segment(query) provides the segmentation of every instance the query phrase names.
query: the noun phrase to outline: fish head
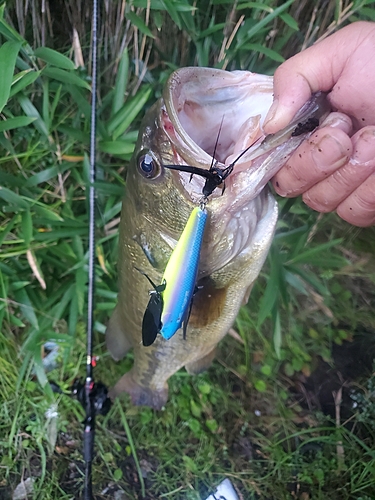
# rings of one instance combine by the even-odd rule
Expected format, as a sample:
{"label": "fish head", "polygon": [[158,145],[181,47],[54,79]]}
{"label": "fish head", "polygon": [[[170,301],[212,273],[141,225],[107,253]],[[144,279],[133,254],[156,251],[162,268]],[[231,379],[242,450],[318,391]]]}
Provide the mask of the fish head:
{"label": "fish head", "polygon": [[[188,67],[177,70],[170,77],[164,89],[163,96],[147,114],[143,123],[133,162],[138,175],[142,177],[142,199],[153,208],[155,203],[160,211],[163,205],[175,206],[178,197],[180,218],[185,204],[189,205],[182,219],[186,221],[192,205],[196,206],[202,196],[205,179],[201,176],[175,170],[171,172],[164,166],[173,165],[183,165],[206,170],[216,166],[223,169],[230,165],[234,167],[225,184],[226,196],[219,201],[223,211],[237,199],[237,203],[247,202],[256,197],[270,179],[285,162],[291,152],[295,150],[307,134],[300,134],[296,137],[291,137],[298,123],[317,114],[320,118],[328,110],[323,96],[319,103],[308,103],[285,130],[266,139],[262,126],[273,100],[273,77],[244,71],[231,72],[209,68]],[[212,199],[221,198],[222,190],[218,189],[212,192]],[[266,164],[266,168],[260,168],[273,150],[278,150]]]}
{"label": "fish head", "polygon": [[[152,220],[152,226],[172,250],[192,210],[202,200],[205,177],[167,168],[168,165],[185,165],[207,171],[215,167],[223,168],[234,167],[219,189],[215,189],[210,196],[208,205],[210,216],[206,239],[209,243],[207,253],[212,255],[207,273],[235,256],[252,236],[252,232],[261,216],[262,204],[253,203],[270,179],[286,161],[306,136],[302,134],[292,137],[298,123],[317,114],[321,116],[327,111],[322,102],[308,103],[289,126],[280,133],[265,137],[262,127],[264,120],[273,101],[273,77],[243,71],[228,72],[218,69],[192,67],[176,70],[170,77],[164,89],[163,96],[148,112],[143,120],[136,148],[128,174],[128,193],[136,203],[136,213]],[[212,252],[211,247],[226,245],[227,252]],[[148,227],[144,232],[149,240],[153,238]],[[160,271],[168,259],[159,259]]]}
{"label": "fish head", "polygon": [[228,157],[241,151],[264,136],[262,129],[263,121],[273,100],[273,77],[242,71],[230,72],[216,69],[191,67],[179,69],[171,75],[164,89],[163,97],[150,109],[142,123],[131,170],[136,168],[148,187],[157,186],[157,191],[165,196],[172,186],[181,189],[185,196],[195,202],[202,194],[203,180],[198,178],[190,180],[190,175],[185,173],[169,176],[163,165],[182,164],[209,170],[214,161],[224,166]]}

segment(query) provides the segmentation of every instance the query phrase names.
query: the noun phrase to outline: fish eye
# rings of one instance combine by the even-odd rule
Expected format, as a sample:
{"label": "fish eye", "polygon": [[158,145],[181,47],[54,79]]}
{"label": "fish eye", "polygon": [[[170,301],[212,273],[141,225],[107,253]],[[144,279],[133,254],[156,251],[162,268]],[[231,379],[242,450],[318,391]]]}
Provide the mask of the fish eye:
{"label": "fish eye", "polygon": [[160,166],[158,162],[151,152],[147,151],[141,151],[137,158],[137,163],[138,169],[142,176],[146,178],[151,179],[158,177],[160,174],[161,170]]}

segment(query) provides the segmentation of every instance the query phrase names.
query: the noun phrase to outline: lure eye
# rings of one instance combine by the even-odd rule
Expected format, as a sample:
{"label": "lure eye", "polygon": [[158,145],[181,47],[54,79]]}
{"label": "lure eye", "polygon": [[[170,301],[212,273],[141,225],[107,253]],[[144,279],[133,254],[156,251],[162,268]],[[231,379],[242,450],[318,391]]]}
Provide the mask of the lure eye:
{"label": "lure eye", "polygon": [[142,176],[148,179],[156,178],[160,174],[161,170],[159,164],[153,155],[149,152],[142,151],[139,155],[137,159],[137,163],[138,169]]}

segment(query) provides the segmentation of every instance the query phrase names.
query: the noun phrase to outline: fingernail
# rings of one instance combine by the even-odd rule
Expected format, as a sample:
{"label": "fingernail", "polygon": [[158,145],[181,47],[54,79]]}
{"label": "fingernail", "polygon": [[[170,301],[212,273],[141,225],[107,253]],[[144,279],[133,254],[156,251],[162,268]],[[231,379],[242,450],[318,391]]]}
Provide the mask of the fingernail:
{"label": "fingernail", "polygon": [[322,167],[338,167],[337,162],[341,163],[347,160],[347,153],[339,142],[333,137],[329,135],[325,135],[315,146],[312,153],[312,156],[316,165],[321,168]]}
{"label": "fingernail", "polygon": [[354,160],[361,163],[365,163],[374,160],[375,156],[375,130],[371,129],[372,130],[364,130],[356,139],[354,147],[353,156]]}
{"label": "fingernail", "polygon": [[331,112],[325,120],[320,124],[320,128],[328,126],[334,128],[338,128],[348,134],[351,134],[353,128],[351,120],[349,117],[341,113],[335,112]]}

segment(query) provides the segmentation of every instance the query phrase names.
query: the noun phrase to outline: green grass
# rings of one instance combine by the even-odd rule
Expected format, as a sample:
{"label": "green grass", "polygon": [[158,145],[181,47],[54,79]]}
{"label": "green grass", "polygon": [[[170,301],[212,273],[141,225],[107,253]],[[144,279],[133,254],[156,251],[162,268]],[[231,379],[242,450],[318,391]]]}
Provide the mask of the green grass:
{"label": "green grass", "polygon": [[[218,359],[207,373],[194,378],[181,371],[171,379],[169,402],[162,412],[132,407],[126,399],[116,403],[105,418],[98,418],[93,479],[96,498],[113,498],[116,491],[123,488],[127,498],[144,498],[199,499],[209,495],[210,487],[228,476],[245,499],[300,499],[367,500],[375,497],[373,377],[363,375],[353,386],[358,407],[346,426],[320,414],[313,403],[309,409],[298,387],[322,359],[332,364],[332,347],[352,340],[353,332],[363,332],[370,355],[373,350],[375,261],[374,228],[357,230],[332,215],[318,216],[299,201],[280,200],[281,215],[271,254],[253,290],[248,306],[241,310],[235,328],[244,343],[229,337],[221,344]],[[76,2],[46,2],[51,14],[66,20],[75,17],[86,68],[74,69],[68,30],[21,9],[21,1],[15,0],[0,10],[0,64],[5,83],[0,90],[0,243],[0,498],[9,499],[22,478],[34,478],[32,499],[76,499],[83,487],[82,436],[83,409],[68,395],[73,379],[84,376],[87,275],[87,188],[90,103],[89,53],[90,11],[75,16]],[[146,2],[138,0],[119,17],[122,2],[110,2],[101,44],[98,137],[97,261],[95,354],[100,356],[94,376],[110,386],[132,365],[132,355],[116,365],[105,350],[103,332],[116,300],[118,225],[126,166],[134,147],[137,128],[146,108],[156,100],[170,72],[181,65],[206,65],[271,73],[282,60],[348,19],[373,19],[370,1],[320,3],[315,13],[312,2],[285,2],[241,3],[205,1],[151,2],[151,14],[147,13]],[[45,374],[42,364],[44,342],[55,341],[60,347],[56,368]],[[52,381],[59,384],[66,394],[54,395],[49,386]],[[42,38],[55,52],[40,48]]]}

